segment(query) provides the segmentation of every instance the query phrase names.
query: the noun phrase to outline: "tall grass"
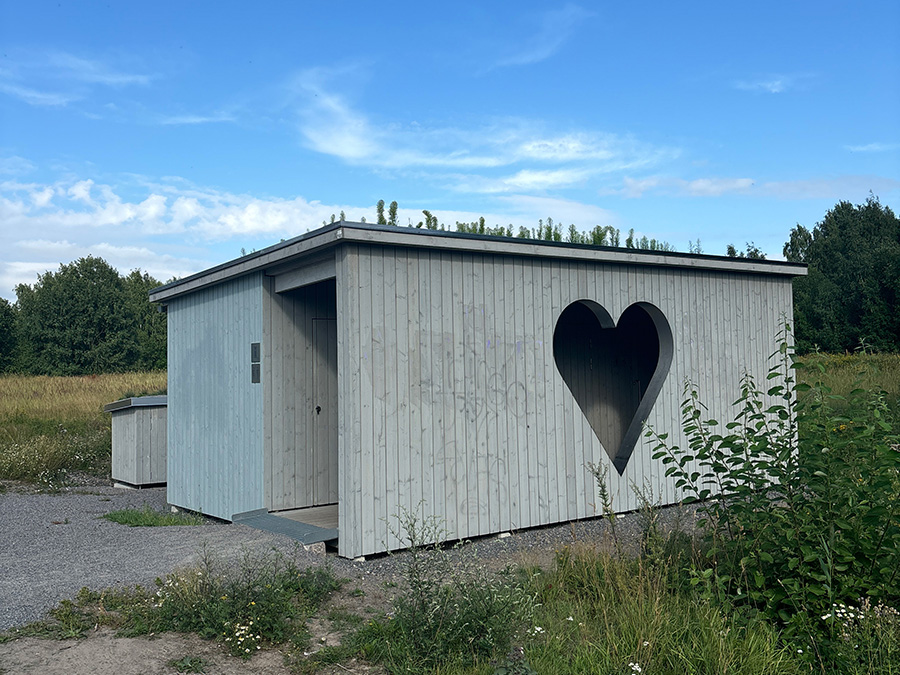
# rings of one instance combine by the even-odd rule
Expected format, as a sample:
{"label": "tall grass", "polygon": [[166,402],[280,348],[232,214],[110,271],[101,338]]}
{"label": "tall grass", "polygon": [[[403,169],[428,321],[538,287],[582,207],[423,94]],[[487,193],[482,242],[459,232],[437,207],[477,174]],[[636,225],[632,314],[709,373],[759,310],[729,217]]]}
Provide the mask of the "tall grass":
{"label": "tall grass", "polygon": [[835,395],[847,396],[853,389],[859,388],[871,391],[884,391],[890,401],[896,402],[900,397],[900,354],[892,353],[865,353],[843,354],[812,353],[795,358],[804,367],[798,371],[798,381],[811,386],[819,381],[829,387]]}
{"label": "tall grass", "polygon": [[52,486],[60,485],[70,471],[85,471],[99,475],[108,475],[110,470],[110,416],[102,410],[104,404],[119,399],[130,392],[153,391],[166,387],[166,373],[162,371],[140,373],[128,373],[75,377],[0,375],[0,480],[18,480],[43,483]]}
{"label": "tall grass", "polygon": [[646,560],[626,560],[587,545],[577,544],[560,550],[553,570],[533,576],[531,582],[538,595],[539,611],[524,640],[525,654],[536,672],[566,674],[594,673],[715,674],[799,673],[807,670],[792,649],[781,643],[779,632],[766,622],[741,623],[720,608],[672,588],[663,566],[648,565]]}

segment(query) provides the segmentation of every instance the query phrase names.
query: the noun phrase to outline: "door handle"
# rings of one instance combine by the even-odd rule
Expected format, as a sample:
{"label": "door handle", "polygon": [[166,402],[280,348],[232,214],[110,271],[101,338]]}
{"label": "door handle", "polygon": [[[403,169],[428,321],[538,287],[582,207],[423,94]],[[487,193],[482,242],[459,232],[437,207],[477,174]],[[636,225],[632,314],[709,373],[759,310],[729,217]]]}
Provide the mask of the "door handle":
{"label": "door handle", "polygon": [[320,415],[321,410],[321,406],[317,405],[315,409],[318,416],[319,413]]}

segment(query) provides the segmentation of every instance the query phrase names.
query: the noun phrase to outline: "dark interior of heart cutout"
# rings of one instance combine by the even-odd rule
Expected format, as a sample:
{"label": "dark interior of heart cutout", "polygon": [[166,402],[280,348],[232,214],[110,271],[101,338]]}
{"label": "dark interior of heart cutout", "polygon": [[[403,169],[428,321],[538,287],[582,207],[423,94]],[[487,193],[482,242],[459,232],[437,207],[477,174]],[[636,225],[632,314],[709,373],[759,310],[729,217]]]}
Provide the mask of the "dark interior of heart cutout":
{"label": "dark interior of heart cutout", "polygon": [[580,300],[568,306],[559,317],[554,333],[554,357],[558,370],[620,475],[624,472],[645,422],[668,373],[673,353],[673,339],[669,324],[660,310],[649,303],[637,303],[627,307],[616,324],[602,306],[590,300]]}

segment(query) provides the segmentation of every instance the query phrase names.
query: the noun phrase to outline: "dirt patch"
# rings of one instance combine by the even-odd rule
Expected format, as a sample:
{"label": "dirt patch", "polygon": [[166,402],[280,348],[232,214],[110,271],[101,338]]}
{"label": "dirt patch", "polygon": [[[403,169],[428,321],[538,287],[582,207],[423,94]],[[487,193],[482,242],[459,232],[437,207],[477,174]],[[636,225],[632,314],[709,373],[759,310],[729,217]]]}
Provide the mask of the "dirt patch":
{"label": "dirt patch", "polygon": [[[388,606],[391,597],[373,579],[365,591],[359,583],[352,583],[334,596],[308,624],[311,636],[309,646],[299,651],[289,647],[262,649],[246,661],[230,655],[220,643],[188,634],[168,633],[136,638],[116,637],[114,630],[99,628],[78,639],[61,640],[27,637],[0,644],[0,674],[78,675],[169,675],[180,672],[175,663],[193,660],[203,664],[203,672],[218,675],[286,675],[297,672],[286,664],[298,664],[326,646],[338,646],[348,626],[326,618],[341,613],[363,617],[378,615]],[[354,659],[339,665],[320,667],[317,673],[324,675],[352,673],[379,675],[385,673],[384,669]]]}
{"label": "dirt patch", "polygon": [[118,638],[109,630],[98,630],[81,639],[61,641],[35,638],[24,638],[0,645],[0,668],[9,674],[28,673],[51,675],[90,673],[97,675],[167,675],[179,672],[171,663],[193,657],[207,664],[205,672],[226,675],[250,674],[255,675],[278,675],[290,673],[284,662],[284,655],[278,650],[263,650],[247,662],[231,656],[217,643],[194,636],[169,633],[150,637]]}

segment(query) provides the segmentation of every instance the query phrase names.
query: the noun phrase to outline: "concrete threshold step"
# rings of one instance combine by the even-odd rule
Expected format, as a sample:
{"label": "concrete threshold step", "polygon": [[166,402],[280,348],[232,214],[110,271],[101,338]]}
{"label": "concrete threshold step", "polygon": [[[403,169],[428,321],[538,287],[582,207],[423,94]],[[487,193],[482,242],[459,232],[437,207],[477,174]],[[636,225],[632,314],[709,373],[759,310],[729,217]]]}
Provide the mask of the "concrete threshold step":
{"label": "concrete threshold step", "polygon": [[233,522],[257,529],[287,536],[306,545],[338,539],[338,529],[323,528],[271,514],[264,508],[252,511],[232,515]]}

